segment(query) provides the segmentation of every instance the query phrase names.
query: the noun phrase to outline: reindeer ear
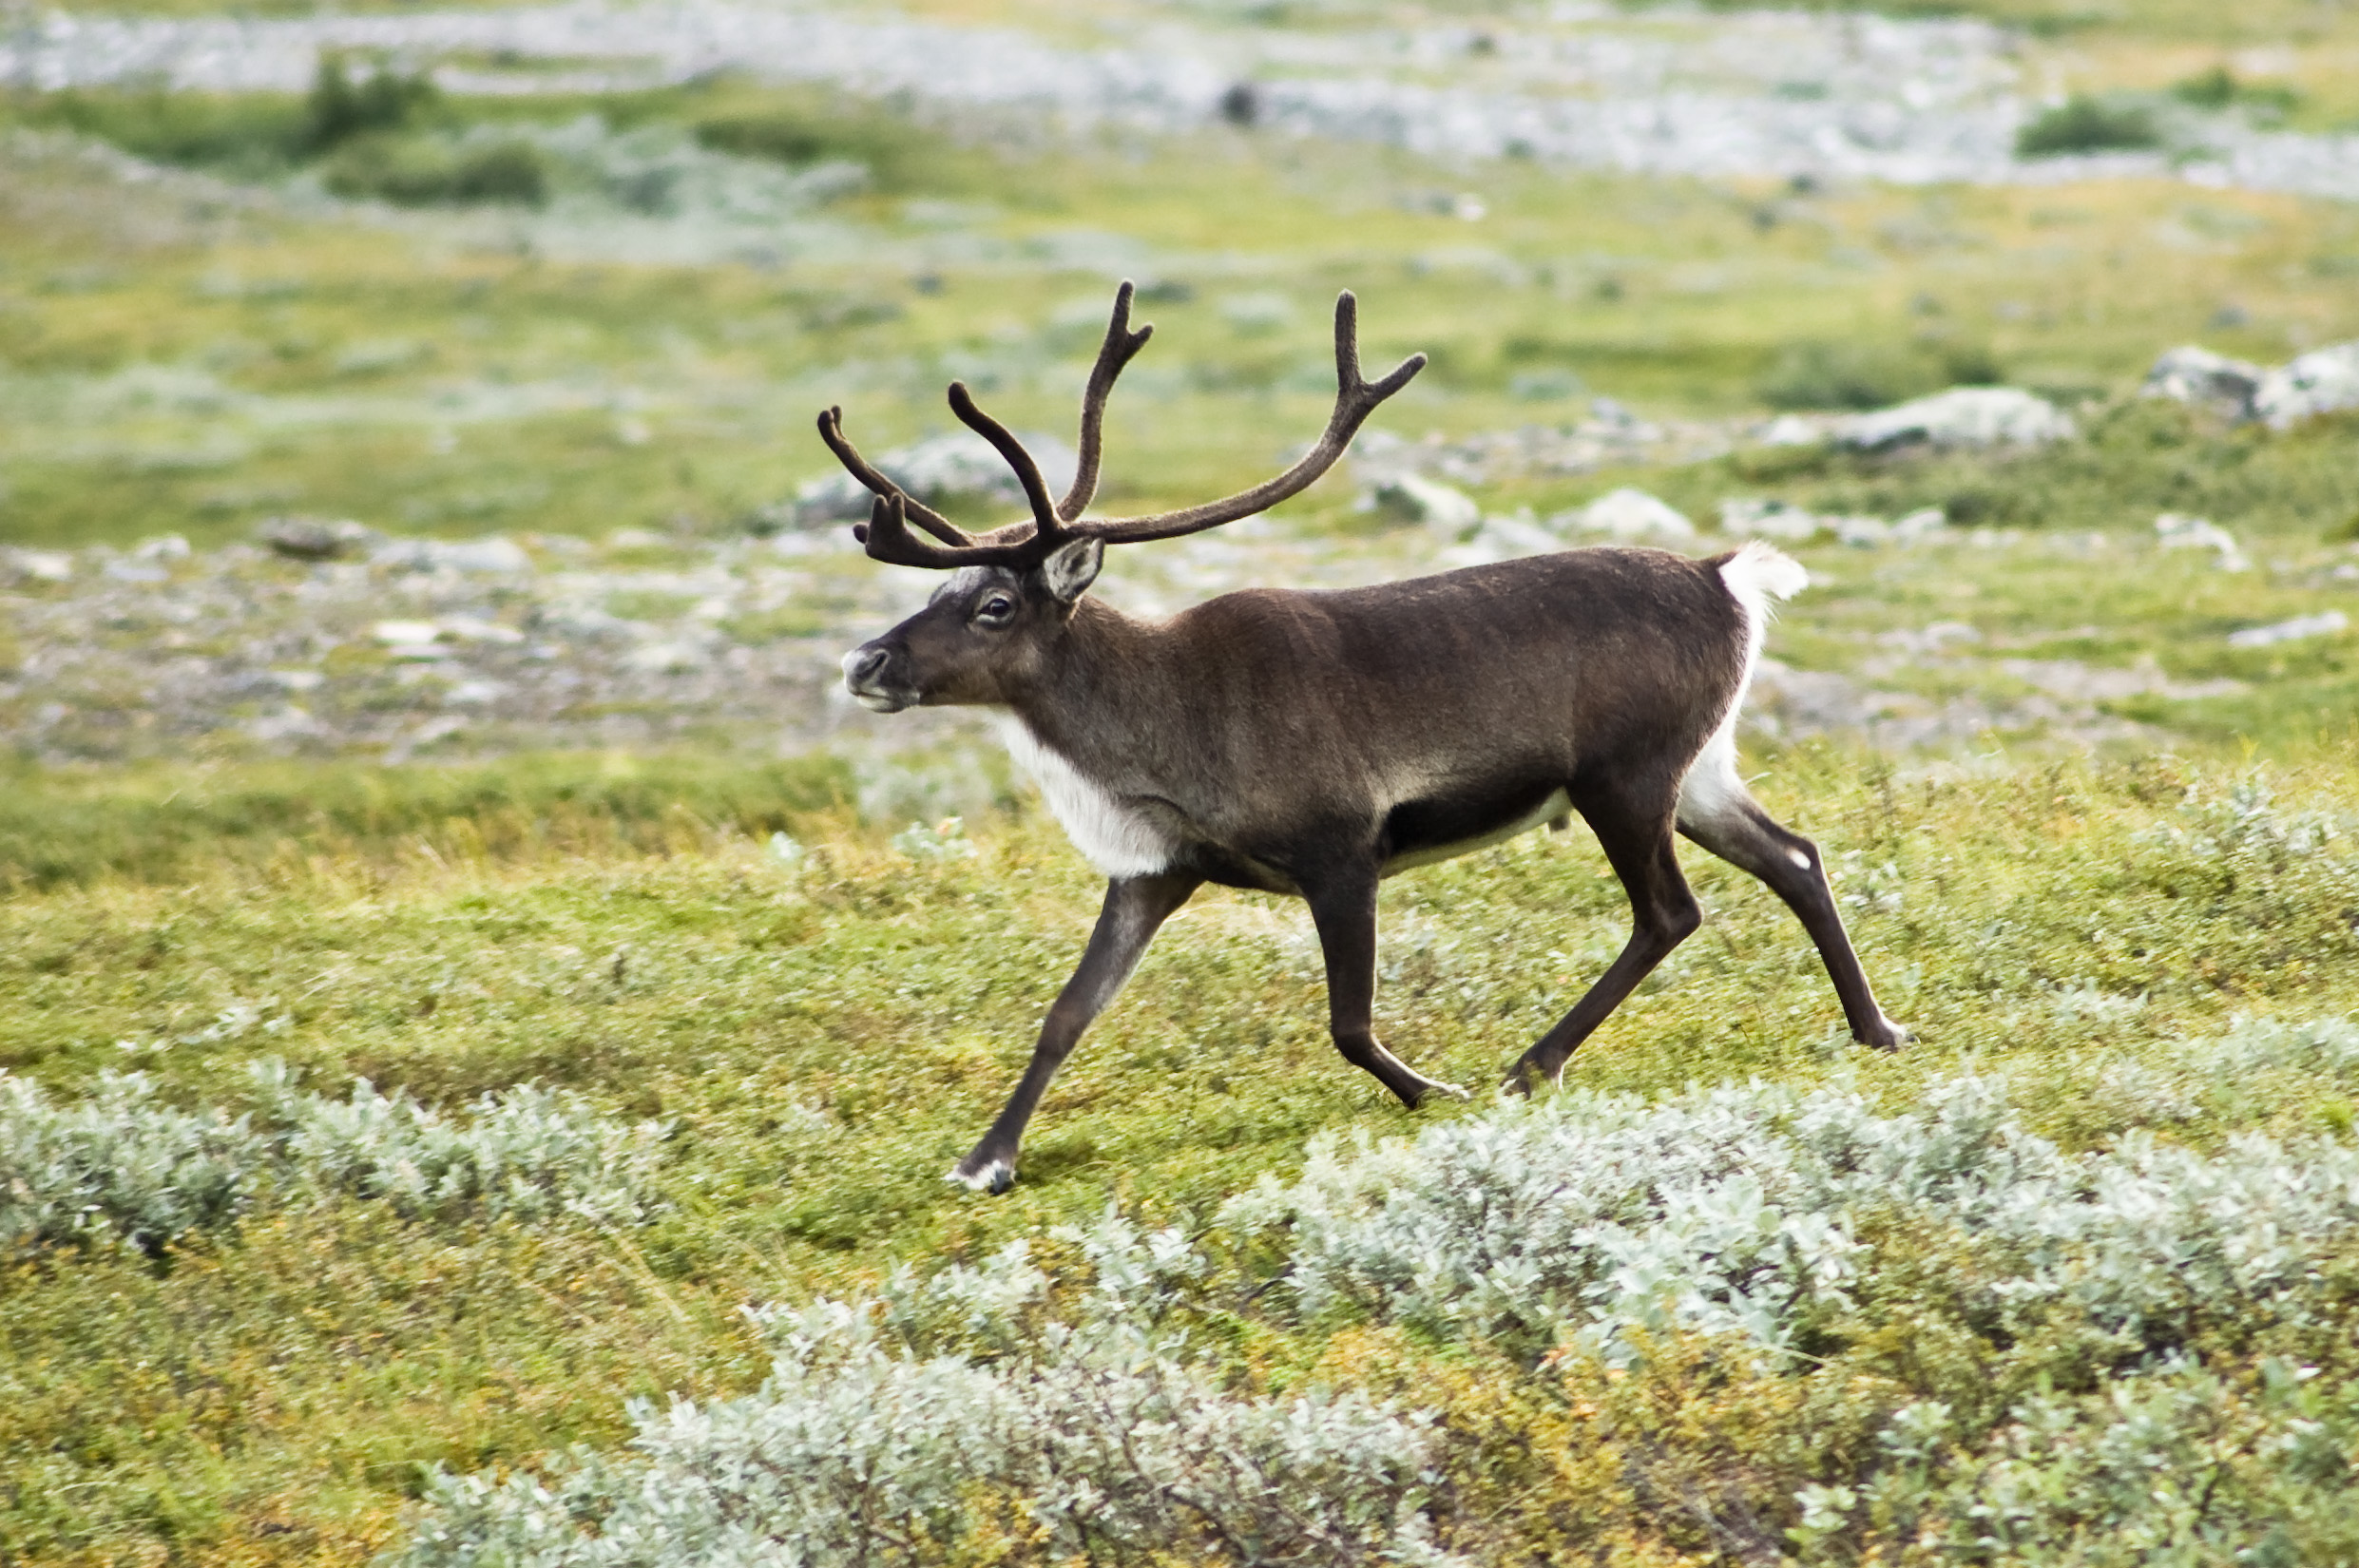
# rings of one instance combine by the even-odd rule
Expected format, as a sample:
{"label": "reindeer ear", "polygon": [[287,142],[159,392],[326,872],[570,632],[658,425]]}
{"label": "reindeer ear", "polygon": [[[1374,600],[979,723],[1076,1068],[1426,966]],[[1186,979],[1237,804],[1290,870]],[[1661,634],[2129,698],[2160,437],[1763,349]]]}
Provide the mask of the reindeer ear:
{"label": "reindeer ear", "polygon": [[1045,590],[1060,603],[1070,606],[1089,588],[1102,567],[1104,541],[1093,536],[1073,540],[1058,547],[1047,556],[1040,567]]}

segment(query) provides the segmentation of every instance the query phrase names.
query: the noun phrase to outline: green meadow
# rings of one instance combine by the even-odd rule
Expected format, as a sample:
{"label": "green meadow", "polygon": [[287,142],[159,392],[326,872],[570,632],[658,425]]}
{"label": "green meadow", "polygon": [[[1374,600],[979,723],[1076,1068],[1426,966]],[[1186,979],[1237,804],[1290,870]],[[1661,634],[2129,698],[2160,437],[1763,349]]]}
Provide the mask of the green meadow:
{"label": "green meadow", "polygon": [[[2080,435],[2043,449],[1863,456],[1814,444],[1468,486],[1486,512],[1553,514],[1635,484],[1706,523],[1728,496],[1886,519],[1938,506],[1950,526],[1932,545],[1795,547],[1813,575],[1767,648],[1788,669],[2019,716],[1990,732],[1886,750],[1791,730],[1746,744],[1763,802],[1823,847],[1868,972],[1916,1042],[1890,1057],[1854,1047],[1801,930],[1765,888],[1694,851],[1684,858],[1709,920],[1525,1111],[1490,1088],[1621,946],[1628,908],[1585,830],[1536,834],[1386,884],[1378,1029],[1401,1057],[1474,1096],[1407,1114],[1334,1056],[1308,916],[1280,899],[1208,891],[1178,917],[1046,1098],[1012,1192],[986,1199],[939,1180],[995,1113],[1094,920],[1102,888],[1027,790],[949,824],[864,814],[848,754],[544,752],[408,763],[209,751],[137,765],[0,766],[0,1564],[752,1562],[793,1510],[748,1482],[692,1529],[645,1500],[760,1472],[777,1434],[667,1459],[656,1428],[672,1404],[819,1433],[827,1367],[869,1368],[881,1410],[914,1366],[1058,1387],[1060,1346],[1130,1329],[1105,1216],[1177,1237],[1151,1329],[1089,1378],[1158,1377],[1154,1421],[1235,1420],[1243,1502],[1177,1460],[1052,1452],[1101,1497],[1060,1514],[977,1447],[863,1449],[857,1495],[769,1560],[892,1562],[2344,1563],[2359,1549],[2359,1211],[2329,1189],[2297,1214],[2291,1173],[2344,1171],[2359,1087],[2359,638],[2342,631],[2239,647],[2231,634],[2359,604],[2359,419],[2272,431],[2133,395],[2158,352],[2191,340],[2269,365],[2359,334],[2359,214],[2346,204],[2144,180],[1917,189],[1575,174],[1518,160],[1463,166],[1247,129],[1081,139],[731,79],[592,99],[411,97],[355,68],[350,97],[9,91],[0,114],[0,545],[227,548],[274,517],[353,518],[396,537],[647,535],[652,558],[746,536],[829,465],[810,419],[832,402],[871,452],[949,428],[941,387],[959,376],[1016,428],[1066,430],[1115,276],[1135,277],[1158,336],[1113,400],[1104,505],[1137,510],[1239,488],[1326,416],[1332,296],[1356,291],[1368,360],[1432,356],[1376,425],[1409,440],[1578,422],[1600,397],[1675,425],[1876,407],[1968,380],[2030,388],[2072,413]],[[1615,1274],[1594,1236],[1466,1307],[1442,1261],[1385,1263],[1353,1227],[1429,1196],[1463,1233],[1482,1138],[1612,1138],[1719,1090],[1830,1193],[1851,1172],[1811,1119],[1870,1118],[1931,1177],[1813,1208],[1767,1174],[1766,1203],[1842,1229],[1822,1271],[1801,1227]],[[2000,1],[1896,10],[2001,20],[2077,91],[2159,94],[2263,42],[2294,124],[2325,129],[2359,111],[2350,13],[2326,5]],[[812,186],[775,256],[676,232],[666,254],[568,227],[562,129],[589,115],[603,137],[693,145],[759,178],[857,164],[858,181]],[[1279,511],[1276,537],[1410,562],[1422,536],[1361,511],[1339,478]],[[1688,1235],[1668,1132],[1596,1224]],[[1253,1446],[1286,1401],[1400,1413],[1398,1432]],[[828,1298],[902,1336],[826,1362],[790,1314]],[[29,608],[66,589],[28,578],[0,596],[0,675],[32,667]],[[2156,546],[2158,513],[2200,514],[2234,534],[2251,565]],[[1079,25],[1015,0],[910,8],[934,20]],[[2143,674],[2027,718],[2061,670]],[[951,1299],[1021,1241],[1040,1283]],[[1974,640],[1954,660],[1892,653],[1941,622]]]}

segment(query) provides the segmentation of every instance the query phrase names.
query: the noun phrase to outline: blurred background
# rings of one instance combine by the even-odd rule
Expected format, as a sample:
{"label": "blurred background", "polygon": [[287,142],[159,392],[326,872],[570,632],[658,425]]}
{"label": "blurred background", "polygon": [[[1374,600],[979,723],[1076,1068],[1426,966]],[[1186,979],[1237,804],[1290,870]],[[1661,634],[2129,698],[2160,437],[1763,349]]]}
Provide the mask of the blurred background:
{"label": "blurred background", "polygon": [[[1006,794],[1005,769],[953,718],[873,719],[835,698],[835,657],[924,597],[925,574],[873,567],[849,540],[859,501],[811,431],[815,411],[840,402],[853,440],[961,518],[1005,517],[1014,487],[941,403],[962,377],[1057,466],[1116,280],[1131,277],[1159,335],[1114,399],[1103,509],[1138,509],[1226,493],[1280,466],[1324,421],[1333,295],[1357,290],[1371,359],[1425,350],[1433,365],[1362,437],[1352,467],[1269,520],[1117,557],[1101,592],[1152,612],[1236,584],[1357,582],[1603,537],[1705,549],[1767,532],[1810,560],[1821,587],[1793,612],[1755,706],[1765,741],[1837,734],[1900,753],[2298,741],[2348,716],[2354,443],[2359,293],[2359,11],[2338,0],[1948,0],[1887,8],[1529,3],[1425,7],[1355,0],[945,0],[876,5],[209,6],[9,10],[0,43],[0,737],[19,767],[352,757],[404,762],[587,750],[834,758],[834,785],[883,819],[971,809]],[[1983,390],[1880,421],[1875,412],[1960,387]]]}

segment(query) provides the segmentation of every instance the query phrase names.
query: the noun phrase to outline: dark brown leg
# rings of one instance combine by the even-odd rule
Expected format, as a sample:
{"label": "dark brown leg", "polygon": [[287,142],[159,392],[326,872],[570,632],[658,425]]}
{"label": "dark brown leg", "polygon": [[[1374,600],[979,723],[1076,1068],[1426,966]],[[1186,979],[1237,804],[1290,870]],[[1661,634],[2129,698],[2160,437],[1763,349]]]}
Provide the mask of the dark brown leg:
{"label": "dark brown leg", "polygon": [[1529,1049],[1506,1074],[1503,1086],[1511,1093],[1527,1094],[1542,1080],[1555,1082],[1571,1054],[1672,950],[1700,925],[1701,913],[1676,861],[1667,803],[1658,810],[1634,809],[1617,800],[1577,802],[1623,886],[1632,905],[1633,931],[1621,953],[1564,1017]]}
{"label": "dark brown leg", "polygon": [[1815,844],[1781,826],[1747,795],[1712,799],[1709,809],[1683,802],[1678,829],[1700,846],[1760,879],[1792,908],[1813,942],[1833,985],[1854,1041],[1881,1049],[1895,1050],[1909,1038],[1907,1029],[1886,1017],[1876,1001],[1844,927]]}
{"label": "dark brown leg", "polygon": [[1021,1138],[1046,1087],[1090,1023],[1115,999],[1162,923],[1193,895],[1202,879],[1187,874],[1164,874],[1112,881],[1082,962],[1046,1015],[1032,1059],[1003,1111],[976,1147],[947,1174],[946,1179],[995,1194],[1012,1185]]}
{"label": "dark brown leg", "polygon": [[1372,1007],[1375,988],[1377,869],[1372,865],[1352,867],[1305,883],[1305,896],[1322,945],[1328,984],[1332,1038],[1343,1058],[1373,1076],[1407,1105],[1414,1108],[1427,1095],[1437,1092],[1467,1099],[1465,1090],[1426,1078],[1399,1061],[1377,1041],[1372,1031]]}

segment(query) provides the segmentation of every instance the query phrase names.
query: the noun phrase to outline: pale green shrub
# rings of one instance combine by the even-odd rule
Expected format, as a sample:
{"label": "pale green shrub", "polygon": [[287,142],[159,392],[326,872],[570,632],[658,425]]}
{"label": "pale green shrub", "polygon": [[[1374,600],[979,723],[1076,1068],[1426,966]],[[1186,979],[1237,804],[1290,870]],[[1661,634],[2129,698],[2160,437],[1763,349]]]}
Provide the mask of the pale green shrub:
{"label": "pale green shrub", "polygon": [[599,1117],[576,1094],[527,1084],[479,1098],[468,1121],[450,1119],[403,1093],[388,1097],[361,1079],[345,1100],[278,1094],[277,1111],[285,1123],[284,1156],[309,1185],[392,1202],[406,1214],[436,1214],[470,1207],[488,1214],[537,1218],[565,1213],[603,1224],[637,1222],[649,1211],[664,1129],[649,1121],[627,1127]]}
{"label": "pale green shrub", "polygon": [[1453,1563],[1430,1539],[1414,1500],[1432,1443],[1425,1423],[1352,1393],[1240,1394],[1164,1320],[1173,1291],[1205,1266],[1175,1233],[1141,1238],[1117,1217],[1087,1233],[1066,1233],[1094,1261],[1096,1285],[1062,1310],[1021,1241],[979,1268],[955,1267],[925,1280],[904,1271],[874,1297],[756,1312],[776,1347],[772,1376],[757,1394],[727,1402],[634,1406],[637,1435],[627,1457],[575,1453],[552,1480],[435,1477],[421,1529],[393,1562],[406,1568],[496,1562],[518,1568],[567,1565],[930,1563],[952,1560],[998,1528],[1038,1534],[1049,1560],[1298,1564]]}
{"label": "pale green shrub", "polygon": [[[1227,1218],[1250,1232],[1285,1228],[1293,1259],[1288,1287],[1308,1314],[1344,1308],[1448,1333],[1508,1333],[1609,1348],[1632,1329],[1740,1333],[1774,1353],[1844,1309],[1882,1263],[1876,1235],[1958,1233],[1974,1239],[1990,1271],[1968,1283],[1994,1310],[2014,1317],[2059,1303],[2130,1339],[2175,1343],[2188,1316],[2258,1312],[2299,1319],[2313,1250],[2359,1228],[2359,1150],[2331,1139],[2241,1136],[2215,1157],[2160,1144],[2133,1131],[2112,1151],[2070,1157],[2023,1129],[1999,1081],[1964,1076],[1934,1086],[1924,1110],[1881,1117],[1858,1094],[1759,1084],[1694,1091],[1656,1105],[1629,1097],[1568,1093],[1535,1110],[1513,1106],[1387,1143],[1317,1139],[1297,1182],[1271,1181],[1229,1204]],[[2348,1025],[2243,1031],[2197,1053],[2222,1062],[2301,1049],[2349,1061]]]}
{"label": "pale green shrub", "polygon": [[1809,1558],[1847,1561],[1844,1538],[1858,1531],[1938,1548],[1950,1560],[2036,1565],[2260,1564],[2343,1560],[2355,1524],[2349,1450],[2359,1438],[2359,1410],[2345,1391],[2315,1382],[2318,1369],[2270,1356],[2246,1386],[2187,1360],[2080,1395],[2045,1389],[2019,1403],[1988,1432],[1975,1432],[1944,1404],[1919,1402],[1897,1410],[1882,1438],[1886,1462],[1867,1486],[1804,1488],[1802,1526],[1793,1534]]}
{"label": "pale green shrub", "polygon": [[281,1064],[257,1068],[264,1118],[180,1110],[159,1102],[145,1074],[104,1074],[87,1100],[59,1105],[33,1084],[0,1075],[0,1246],[11,1250],[68,1240],[130,1245],[154,1252],[187,1232],[227,1222],[270,1193],[288,1197],[340,1195],[389,1201],[409,1214],[569,1215],[603,1224],[636,1222],[653,1212],[663,1128],[614,1123],[568,1092],[526,1086],[481,1098],[465,1122],[445,1117],[404,1095],[388,1098],[363,1080],[343,1101],[297,1091]]}
{"label": "pale green shrub", "polygon": [[237,1214],[273,1173],[272,1149],[242,1117],[234,1119],[218,1111],[185,1112],[156,1102],[152,1081],[144,1074],[103,1073],[90,1099],[73,1105],[53,1104],[36,1084],[0,1074],[0,1251],[64,1241],[105,1239],[154,1251],[186,1231],[224,1221]]}

